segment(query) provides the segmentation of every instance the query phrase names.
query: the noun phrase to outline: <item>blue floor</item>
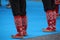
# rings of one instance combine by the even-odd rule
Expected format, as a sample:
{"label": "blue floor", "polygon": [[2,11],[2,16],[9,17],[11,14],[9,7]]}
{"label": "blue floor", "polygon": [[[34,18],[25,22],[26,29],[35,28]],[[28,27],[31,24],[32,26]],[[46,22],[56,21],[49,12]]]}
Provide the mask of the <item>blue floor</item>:
{"label": "blue floor", "polygon": [[[27,19],[28,23],[27,28],[27,34],[29,35],[23,38],[30,38],[40,36],[47,35],[51,34],[60,33],[60,28],[59,25],[60,27],[59,20],[60,22],[60,17],[57,18],[56,29],[57,27],[56,32],[42,32],[42,28],[46,28],[47,26],[47,24],[46,15],[44,11],[42,2],[39,2],[27,1],[27,10],[26,8],[27,14]],[[12,34],[16,34],[17,32],[15,27],[14,20],[11,9],[6,8],[5,4],[6,6],[7,3],[6,2],[2,2],[3,7],[2,5],[0,8],[0,40],[21,40],[19,39],[12,39],[11,36]]]}

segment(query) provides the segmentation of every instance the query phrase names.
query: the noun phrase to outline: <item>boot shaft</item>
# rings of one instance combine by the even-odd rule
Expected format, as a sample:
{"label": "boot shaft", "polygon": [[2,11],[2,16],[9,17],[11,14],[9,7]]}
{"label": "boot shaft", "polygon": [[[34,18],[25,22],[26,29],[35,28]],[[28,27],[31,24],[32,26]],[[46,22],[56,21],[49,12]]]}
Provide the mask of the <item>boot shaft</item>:
{"label": "boot shaft", "polygon": [[26,33],[27,25],[27,21],[26,16],[14,16],[14,18],[16,26],[17,32],[21,35],[25,35]]}
{"label": "boot shaft", "polygon": [[46,13],[48,25],[49,28],[55,28],[56,26],[56,11],[48,10]]}

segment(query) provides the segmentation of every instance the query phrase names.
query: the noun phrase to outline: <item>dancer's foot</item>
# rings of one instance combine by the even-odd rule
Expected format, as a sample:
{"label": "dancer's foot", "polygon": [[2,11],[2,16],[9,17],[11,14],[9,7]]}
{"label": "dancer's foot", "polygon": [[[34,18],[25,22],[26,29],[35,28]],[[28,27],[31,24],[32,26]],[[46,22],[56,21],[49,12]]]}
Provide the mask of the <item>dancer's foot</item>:
{"label": "dancer's foot", "polygon": [[42,32],[53,32],[57,30],[55,28],[51,29],[52,28],[47,28],[42,30],[44,31]]}
{"label": "dancer's foot", "polygon": [[12,38],[22,38],[25,37],[18,34],[14,35],[12,35]]}
{"label": "dancer's foot", "polygon": [[6,5],[7,8],[11,8],[11,5],[9,4]]}

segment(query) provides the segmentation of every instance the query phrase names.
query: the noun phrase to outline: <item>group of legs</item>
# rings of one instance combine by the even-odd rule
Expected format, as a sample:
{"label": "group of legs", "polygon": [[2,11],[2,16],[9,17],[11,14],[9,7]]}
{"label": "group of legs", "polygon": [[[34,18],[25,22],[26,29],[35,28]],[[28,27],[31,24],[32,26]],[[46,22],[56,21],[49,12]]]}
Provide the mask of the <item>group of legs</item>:
{"label": "group of legs", "polygon": [[22,38],[27,35],[26,31],[27,27],[27,23],[26,10],[26,0],[9,0],[10,2],[13,14],[16,27],[18,33],[16,35],[12,35],[12,38]]}
{"label": "group of legs", "polygon": [[[26,33],[27,27],[27,23],[26,10],[26,0],[9,0],[10,2],[13,14],[15,23],[16,24],[16,28],[18,33],[16,35],[12,35],[13,38],[22,38],[28,34]],[[46,14],[47,18],[48,26],[45,30],[44,28],[43,31],[49,31],[47,32],[54,31],[56,30],[56,18],[58,15],[58,5],[55,6],[54,1],[50,0],[49,2],[48,0],[46,1],[43,0],[42,2],[43,2],[44,7]],[[1,0],[0,1],[0,7],[1,5]],[[48,3],[46,2],[48,1]],[[48,5],[50,6],[47,6]],[[57,15],[57,16],[56,17],[56,15]]]}
{"label": "group of legs", "polygon": [[[26,32],[27,28],[27,23],[26,10],[26,0],[9,0],[10,2],[13,14],[16,27],[18,33],[16,35],[12,35],[12,38],[22,38],[28,34]],[[55,31],[56,29],[56,17],[57,13],[56,12],[56,8],[55,4],[53,0],[48,0],[50,1],[46,0],[41,1],[43,2],[44,8],[46,13],[48,25],[49,26],[45,29],[42,30],[48,32]]]}

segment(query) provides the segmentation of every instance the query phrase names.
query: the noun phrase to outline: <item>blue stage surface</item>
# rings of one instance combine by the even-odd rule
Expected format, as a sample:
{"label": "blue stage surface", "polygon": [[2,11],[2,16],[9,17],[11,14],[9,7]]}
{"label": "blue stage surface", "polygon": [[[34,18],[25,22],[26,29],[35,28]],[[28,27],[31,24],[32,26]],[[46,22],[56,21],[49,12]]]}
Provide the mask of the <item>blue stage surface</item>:
{"label": "blue stage surface", "polygon": [[[56,29],[57,27],[56,32],[43,32],[42,29],[47,27],[46,13],[44,11],[42,2],[38,2],[34,1],[36,2],[32,1],[27,1],[27,4],[26,2],[27,5],[26,6],[27,10],[26,8],[27,16],[27,24],[28,22],[27,29],[27,34],[29,35],[23,38],[29,38],[41,36],[46,35],[53,34],[60,33],[60,23],[59,25],[60,21],[60,17],[57,18],[56,27]],[[15,27],[14,20],[12,12],[12,10],[8,8],[7,9],[5,5],[8,3],[4,1],[3,0],[2,5],[0,8],[0,40],[20,40],[18,39],[12,39],[11,36],[12,35],[14,34],[14,36],[17,32]]]}

